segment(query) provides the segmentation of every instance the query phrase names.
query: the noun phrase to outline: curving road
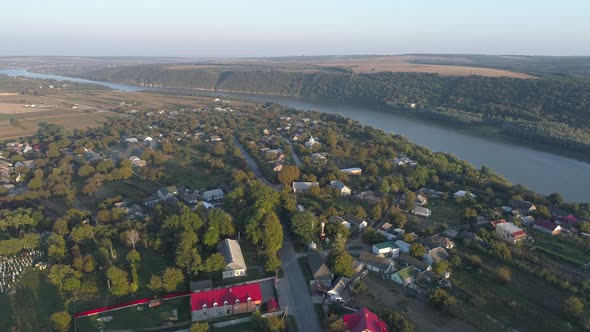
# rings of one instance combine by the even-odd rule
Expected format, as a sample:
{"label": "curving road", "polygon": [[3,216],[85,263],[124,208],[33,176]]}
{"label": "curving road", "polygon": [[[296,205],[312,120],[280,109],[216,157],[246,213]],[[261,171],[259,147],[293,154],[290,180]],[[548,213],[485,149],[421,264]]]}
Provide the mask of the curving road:
{"label": "curving road", "polygon": [[[283,245],[279,253],[282,263],[282,268],[284,277],[280,279],[278,284],[279,302],[281,308],[286,309],[294,318],[297,324],[299,331],[306,332],[318,332],[322,331],[316,311],[312,300],[308,283],[298,262],[296,253],[291,239],[287,231],[284,230]],[[280,186],[273,184],[266,179],[262,174],[256,163],[236,137],[234,137],[234,145],[240,149],[242,156],[257,178],[264,183],[276,191],[280,191]]]}

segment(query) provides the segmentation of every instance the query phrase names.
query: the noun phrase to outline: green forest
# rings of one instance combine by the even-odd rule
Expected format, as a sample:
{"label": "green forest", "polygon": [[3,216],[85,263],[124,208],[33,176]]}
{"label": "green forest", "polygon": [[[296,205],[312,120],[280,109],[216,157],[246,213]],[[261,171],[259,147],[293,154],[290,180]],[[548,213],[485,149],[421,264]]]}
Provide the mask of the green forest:
{"label": "green forest", "polygon": [[180,69],[153,65],[137,65],[106,68],[85,73],[84,78],[156,87],[261,93],[310,97],[331,98],[378,107],[391,111],[411,112],[424,117],[460,125],[476,127],[491,126],[499,129],[502,134],[532,142],[551,145],[572,151],[590,152],[590,85],[590,80],[573,77],[545,76],[535,79],[523,79],[500,77],[468,76],[464,77],[443,77],[436,74],[406,73],[390,73],[352,74],[341,71],[329,70],[308,72],[279,70],[261,66],[225,66]]}

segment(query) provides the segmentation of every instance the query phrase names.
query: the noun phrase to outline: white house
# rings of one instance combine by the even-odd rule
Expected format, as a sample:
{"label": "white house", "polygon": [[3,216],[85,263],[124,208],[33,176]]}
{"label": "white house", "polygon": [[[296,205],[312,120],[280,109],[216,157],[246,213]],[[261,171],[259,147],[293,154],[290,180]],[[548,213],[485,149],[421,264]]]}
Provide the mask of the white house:
{"label": "white house", "polygon": [[513,244],[517,242],[526,238],[526,232],[522,229],[510,222],[500,223],[496,225],[496,232],[499,237],[506,242]]}
{"label": "white house", "polygon": [[233,277],[244,276],[246,275],[247,271],[246,263],[245,263],[239,243],[235,240],[230,239],[226,239],[220,242],[217,247],[219,253],[224,257],[226,265],[222,273],[224,279]]}
{"label": "white house", "polygon": [[396,240],[394,243],[397,245],[401,253],[408,253],[410,248],[410,244],[401,240]]}
{"label": "white house", "polygon": [[311,148],[317,145],[321,145],[319,141],[316,141],[314,137],[312,135],[309,140],[304,144],[306,148]]}
{"label": "white house", "polygon": [[420,206],[416,206],[411,212],[416,215],[422,216],[425,217],[429,217],[431,214],[431,210],[428,209]]}
{"label": "white house", "polygon": [[349,213],[348,213],[342,218],[347,221],[351,224],[355,226],[358,230],[362,230],[368,226],[368,222],[356,216]]}
{"label": "white house", "polygon": [[475,198],[476,196],[469,192],[464,190],[460,190],[456,192],[453,195],[454,198],[457,199],[468,197],[472,197]]}
{"label": "white house", "polygon": [[354,168],[350,168],[340,169],[340,171],[346,174],[353,175],[361,175],[362,173],[362,169],[357,167],[352,167]]}
{"label": "white house", "polygon": [[350,279],[345,277],[339,277],[336,281],[330,290],[329,289],[326,293],[329,301],[334,302],[345,302],[349,297],[347,289],[350,283]]}
{"label": "white house", "polygon": [[400,253],[400,249],[399,246],[392,241],[385,241],[387,242],[378,243],[373,245],[372,248],[372,252],[375,254],[379,255],[383,255],[386,257],[398,257]]}
{"label": "white house", "polygon": [[430,250],[425,254],[425,258],[429,265],[443,260],[448,260],[449,256],[448,252],[443,248],[442,247],[438,247]]}
{"label": "white house", "polygon": [[168,187],[159,189],[157,192],[157,197],[161,199],[164,199],[178,195],[178,192],[176,187],[174,186],[170,186]]}
{"label": "white house", "polygon": [[223,190],[219,189],[215,189],[207,191],[206,191],[202,193],[202,197],[204,201],[209,202],[218,201],[223,199],[224,198],[224,194]]}
{"label": "white house", "polygon": [[328,222],[333,222],[341,224],[347,229],[350,230],[351,228],[351,223],[338,216],[330,216],[332,217],[328,218]]}
{"label": "white house", "polygon": [[292,189],[294,193],[304,193],[308,191],[313,187],[315,187],[319,186],[319,182],[293,182],[292,185]]}
{"label": "white house", "polygon": [[385,272],[389,271],[393,268],[393,264],[392,260],[367,252],[362,252],[358,259],[359,263],[360,262],[368,269],[375,272]]}
{"label": "white house", "polygon": [[341,182],[339,181],[331,181],[330,184],[331,187],[336,189],[339,190],[341,196],[347,196],[351,195],[351,189]]}

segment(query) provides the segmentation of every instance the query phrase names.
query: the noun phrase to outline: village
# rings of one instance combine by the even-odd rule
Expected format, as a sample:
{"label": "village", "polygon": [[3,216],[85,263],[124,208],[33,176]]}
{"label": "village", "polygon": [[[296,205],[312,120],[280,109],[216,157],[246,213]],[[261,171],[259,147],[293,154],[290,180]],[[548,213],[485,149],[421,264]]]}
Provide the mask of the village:
{"label": "village", "polygon": [[[421,331],[437,326],[442,330],[468,330],[519,327],[515,313],[502,311],[503,321],[487,318],[493,289],[521,289],[529,293],[529,286],[516,284],[528,276],[554,293],[569,294],[547,307],[521,309],[527,312],[554,312],[570,299],[589,296],[588,219],[575,215],[566,203],[521,191],[502,197],[495,192],[506,185],[492,175],[485,175],[447,156],[424,151],[399,138],[365,129],[344,119],[261,106],[242,106],[217,98],[202,107],[185,107],[172,110],[125,110],[129,123],[118,136],[92,132],[93,137],[62,138],[56,142],[34,138],[5,143],[0,154],[0,195],[7,205],[30,201],[43,202],[46,225],[25,232],[40,237],[28,248],[23,229],[16,231],[18,243],[0,242],[0,292],[9,296],[17,293],[19,280],[28,270],[46,274],[55,266],[67,266],[68,259],[56,256],[52,247],[64,245],[64,254],[97,260],[96,269],[73,271],[71,275],[92,275],[116,265],[132,272],[125,280],[139,283],[139,293],[127,292],[108,306],[83,307],[72,314],[78,331],[126,328],[130,316],[143,328],[157,327],[181,330],[190,324],[207,322],[213,331],[228,331],[261,321],[285,320],[280,330],[373,331],[394,331],[391,310]],[[258,211],[266,210],[271,203],[282,228],[276,252],[269,253],[258,233],[270,231],[263,226],[253,231],[247,227]],[[136,229],[139,234],[131,249],[98,239],[107,227],[126,234]],[[162,281],[175,263],[183,278],[171,287],[151,287],[152,279]],[[184,217],[199,221],[185,255],[182,233],[191,227],[181,223]],[[477,296],[473,281],[481,278],[491,287]],[[159,271],[145,266],[150,255],[158,256]],[[126,252],[141,252],[141,261],[128,257],[129,264],[123,262]],[[66,233],[52,223],[66,218]],[[68,217],[72,208],[85,211],[81,217]],[[106,258],[93,253],[96,247],[105,248]],[[473,306],[478,306],[486,313],[473,314]],[[433,168],[445,159],[445,170]],[[115,278],[107,277],[111,293]],[[176,263],[166,261],[170,252]],[[189,256],[190,264],[177,258]],[[533,324],[534,315],[523,324]],[[458,180],[471,176],[479,180]],[[199,263],[192,263],[197,252]],[[272,254],[281,261],[273,263]]]}

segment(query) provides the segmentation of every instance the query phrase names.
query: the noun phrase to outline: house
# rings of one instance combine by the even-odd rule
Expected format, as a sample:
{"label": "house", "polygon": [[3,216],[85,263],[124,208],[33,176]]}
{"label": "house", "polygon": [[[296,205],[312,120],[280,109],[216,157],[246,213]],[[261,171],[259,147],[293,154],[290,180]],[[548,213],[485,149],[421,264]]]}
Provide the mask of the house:
{"label": "house", "polygon": [[283,166],[283,164],[276,164],[274,168],[273,169],[274,172],[280,172],[282,170]]}
{"label": "house", "polygon": [[147,165],[147,161],[145,160],[143,160],[136,156],[133,156],[128,159],[130,160],[133,167],[144,167]]}
{"label": "house", "polygon": [[407,266],[411,266],[419,272],[425,271],[427,270],[431,270],[431,266],[427,263],[417,259],[418,258],[413,257],[408,254],[402,253],[397,260]]}
{"label": "house", "polygon": [[571,214],[566,215],[568,216],[560,216],[556,217],[555,222],[561,226],[563,228],[568,228],[568,229],[575,225],[578,221],[578,219],[574,216]]}
{"label": "house", "polygon": [[468,191],[463,190],[459,190],[453,194],[453,198],[455,199],[468,198],[474,198],[477,196]]}
{"label": "house", "polygon": [[310,252],[307,256],[308,260],[308,264],[312,273],[314,279],[322,284],[326,287],[330,287],[332,282],[333,277],[333,273],[326,263],[326,257],[324,253],[316,252]]}
{"label": "house", "polygon": [[427,198],[425,196],[418,194],[416,197],[415,205],[420,206],[422,206],[426,204],[427,202]]}
{"label": "house", "polygon": [[191,315],[192,321],[203,321],[220,317],[247,313],[255,311],[260,309],[263,299],[259,282],[240,285],[233,285],[220,288],[190,293]]}
{"label": "house", "polygon": [[534,229],[536,229],[542,232],[547,233],[552,235],[556,235],[560,233],[562,229],[561,226],[553,222],[551,222],[542,218],[539,218],[534,221],[534,226],[533,224]]}
{"label": "house", "polygon": [[429,249],[433,249],[439,247],[445,248],[446,249],[450,249],[454,248],[455,244],[453,241],[446,237],[438,235],[434,235],[429,237],[420,239],[417,242],[423,245]]}
{"label": "house", "polygon": [[341,196],[347,196],[351,195],[352,192],[351,189],[341,182],[339,181],[331,181],[330,184],[331,187],[337,189],[340,193]]}
{"label": "house", "polygon": [[415,274],[416,276],[417,272],[412,266],[408,266],[391,274],[390,275],[390,279],[395,282],[405,287],[406,286],[414,282]]}
{"label": "house", "polygon": [[362,173],[362,169],[357,167],[352,167],[354,168],[348,168],[340,169],[340,171],[346,174],[351,175],[361,175]]}
{"label": "house", "polygon": [[405,232],[406,231],[400,228],[395,228],[394,230],[393,228],[392,234],[396,236],[397,237],[402,237],[404,234]]}
{"label": "house", "polygon": [[319,186],[319,182],[293,182],[292,184],[292,188],[293,192],[297,194],[301,193],[305,193],[311,189],[312,187],[316,187]]}
{"label": "house", "polygon": [[400,249],[400,253],[407,253],[409,252],[410,244],[401,240],[396,240],[395,243],[398,247]]}
{"label": "house", "polygon": [[338,216],[330,216],[332,217],[328,218],[328,222],[333,222],[338,223],[343,225],[346,229],[351,230],[351,223]]}
{"label": "house", "polygon": [[350,293],[348,290],[348,286],[350,283],[350,279],[345,277],[339,277],[334,284],[331,289],[326,292],[326,295],[329,301],[334,302],[344,302],[350,298]]}
{"label": "house", "polygon": [[378,229],[377,232],[382,235],[388,240],[391,241],[397,238],[392,234],[381,229]]}
{"label": "house", "polygon": [[223,279],[240,276],[245,276],[247,273],[247,268],[242,253],[241,248],[237,240],[230,239],[226,239],[221,241],[217,246],[217,250],[224,257],[226,265],[223,271]]}
{"label": "house", "polygon": [[138,143],[138,139],[134,137],[130,138],[126,138],[125,141],[128,143]]}
{"label": "house", "polygon": [[518,200],[514,200],[512,204],[513,210],[517,210],[519,212],[523,215],[527,215],[532,212],[536,210],[536,206],[532,203],[528,201]]}
{"label": "house", "polygon": [[420,206],[416,206],[411,212],[416,215],[422,216],[425,217],[429,217],[431,214],[431,210],[428,209]]}
{"label": "house", "polygon": [[434,248],[429,250],[425,255],[426,262],[429,264],[434,264],[435,262],[439,262],[443,260],[448,260],[449,256],[448,252],[443,248],[441,247],[437,247],[439,248]]}
{"label": "house", "polygon": [[174,196],[178,194],[177,188],[174,186],[170,186],[168,187],[159,189],[157,192],[157,194],[158,198],[163,199]]}
{"label": "house", "polygon": [[570,213],[556,206],[552,205],[550,205],[549,208],[549,210],[551,214],[554,218],[563,217],[570,215]]}
{"label": "house", "polygon": [[308,250],[311,251],[316,251],[317,249],[317,244],[313,241],[311,241],[308,245]]}
{"label": "house", "polygon": [[196,190],[193,192],[191,192],[187,189],[183,190],[185,191],[180,192],[179,197],[180,195],[181,200],[190,205],[196,205],[198,202],[199,192],[200,191]]}
{"label": "house", "polygon": [[375,272],[381,272],[385,273],[393,268],[393,262],[389,259],[367,252],[362,252],[358,259],[358,261],[364,265],[368,269]]}
{"label": "house", "polygon": [[357,229],[362,230],[368,226],[368,222],[352,214],[348,213],[347,214],[343,216],[343,219],[347,221]]}
{"label": "house", "polygon": [[385,241],[387,242],[378,243],[373,245],[372,248],[372,252],[377,255],[382,255],[388,257],[398,257],[400,253],[400,248],[392,241]]}
{"label": "house", "polygon": [[321,145],[319,141],[316,141],[316,140],[312,135],[309,140],[304,144],[306,148],[314,148],[312,147],[317,146]]}
{"label": "house", "polygon": [[223,190],[219,189],[215,189],[207,191],[206,191],[201,194],[203,200],[207,202],[221,201],[224,197],[224,193]]}
{"label": "house", "polygon": [[143,204],[147,207],[152,207],[159,203],[162,199],[157,196],[153,195],[155,196],[150,196],[144,199],[143,200]]}
{"label": "house", "polygon": [[521,216],[520,218],[523,224],[527,226],[530,226],[534,224],[535,220],[535,218],[531,216]]}
{"label": "house", "polygon": [[497,224],[496,228],[496,232],[499,237],[506,242],[513,244],[517,242],[526,238],[526,232],[522,229],[510,222],[503,223]]}
{"label": "house", "polygon": [[388,332],[388,329],[386,323],[380,320],[378,316],[365,308],[361,308],[360,310],[352,314],[343,316],[343,320],[346,327],[346,331],[355,332]]}
{"label": "house", "polygon": [[394,226],[390,223],[389,222],[385,222],[384,224],[380,226],[380,230],[381,229],[386,232],[390,232],[392,231]]}

